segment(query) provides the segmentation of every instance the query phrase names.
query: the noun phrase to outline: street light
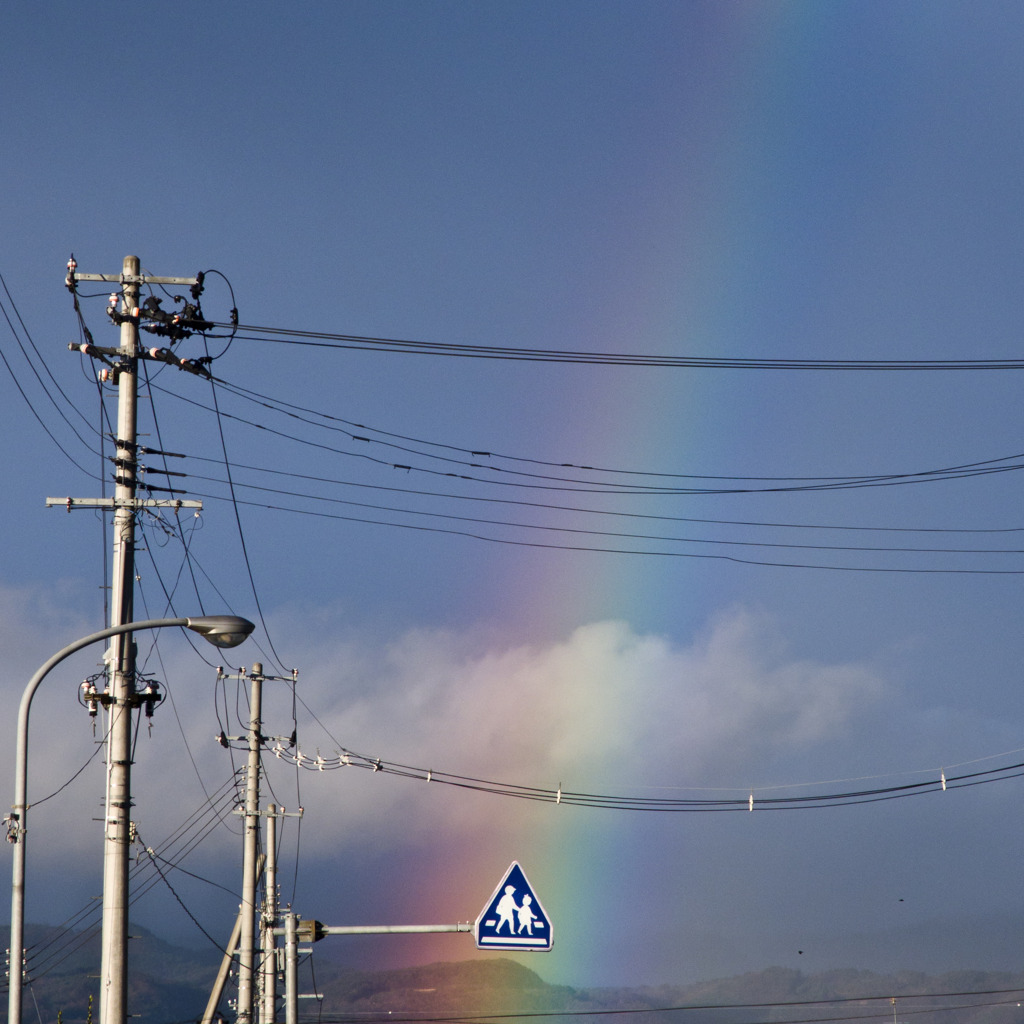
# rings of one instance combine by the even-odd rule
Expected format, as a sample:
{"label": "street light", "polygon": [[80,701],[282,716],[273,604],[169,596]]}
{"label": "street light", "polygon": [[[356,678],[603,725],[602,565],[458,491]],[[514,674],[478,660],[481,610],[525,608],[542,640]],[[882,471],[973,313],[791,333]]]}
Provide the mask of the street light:
{"label": "street light", "polygon": [[8,840],[14,845],[13,856],[9,963],[9,999],[8,1024],[21,1024],[24,941],[25,846],[27,829],[27,759],[29,714],[33,696],[46,675],[63,660],[85,647],[107,638],[132,632],[178,626],[190,628],[218,647],[233,647],[243,642],[254,629],[254,624],[243,618],[234,616],[203,616],[142,620],[106,628],[75,641],[52,656],[36,671],[24,691],[19,708],[16,746],[15,799],[9,819]]}

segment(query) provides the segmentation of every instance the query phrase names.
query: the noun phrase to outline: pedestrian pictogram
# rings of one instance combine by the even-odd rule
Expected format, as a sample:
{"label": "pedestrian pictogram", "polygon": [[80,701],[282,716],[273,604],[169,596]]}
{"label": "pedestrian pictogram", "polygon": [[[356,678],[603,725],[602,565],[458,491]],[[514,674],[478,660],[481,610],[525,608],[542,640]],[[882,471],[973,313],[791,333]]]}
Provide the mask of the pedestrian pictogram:
{"label": "pedestrian pictogram", "polygon": [[518,863],[514,861],[475,921],[475,934],[478,948],[491,949],[546,951],[551,949],[553,940],[551,923]]}

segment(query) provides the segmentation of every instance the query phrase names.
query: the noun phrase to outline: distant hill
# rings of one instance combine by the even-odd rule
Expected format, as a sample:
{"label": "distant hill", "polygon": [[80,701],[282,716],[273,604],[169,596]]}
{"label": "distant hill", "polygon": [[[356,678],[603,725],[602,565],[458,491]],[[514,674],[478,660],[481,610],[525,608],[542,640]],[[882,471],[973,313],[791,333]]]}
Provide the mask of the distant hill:
{"label": "distant hill", "polygon": [[[27,1021],[42,1019],[45,1024],[55,1022],[59,1011],[65,1024],[84,1022],[90,1012],[89,996],[98,997],[99,936],[92,931],[76,932],[68,929],[28,925],[25,934],[25,950],[31,983],[23,993],[23,1018]],[[211,946],[208,953],[196,953],[170,945],[145,930],[131,926],[131,972],[129,978],[129,1012],[144,1021],[163,1024],[197,1019],[204,1010],[220,958]],[[93,1020],[98,1018],[98,1006],[93,1002]]]}
{"label": "distant hill", "polygon": [[[415,1018],[553,1013],[577,1015],[580,1024],[612,1024],[608,1014],[629,1010],[629,1024],[677,1024],[681,1013],[666,1013],[670,1008],[685,1008],[685,1024],[778,1024],[795,1021],[852,1020],[891,1024],[1021,1024],[1023,1012],[1016,1001],[1024,991],[1024,973],[960,971],[935,976],[909,970],[890,974],[850,969],[811,974],[779,967],[686,986],[582,988],[550,984],[516,961],[490,958],[381,971],[355,970],[316,957],[314,976],[306,965],[299,984],[302,992],[318,991],[323,1001],[303,999],[299,1009],[301,1021],[352,1019],[371,1022]],[[184,1024],[198,1019],[205,1007],[220,957],[214,949],[196,952],[175,947],[138,928],[133,928],[129,1005],[133,1018],[145,1024]],[[98,938],[57,928],[29,927],[26,932],[26,946],[36,979],[25,995],[25,1020],[54,1024],[59,1011],[63,1024],[84,1024],[89,1013],[89,996],[97,993]],[[831,1000],[851,1001],[831,1006],[806,1005]],[[225,1002],[221,1007],[230,1021],[233,1017]]]}

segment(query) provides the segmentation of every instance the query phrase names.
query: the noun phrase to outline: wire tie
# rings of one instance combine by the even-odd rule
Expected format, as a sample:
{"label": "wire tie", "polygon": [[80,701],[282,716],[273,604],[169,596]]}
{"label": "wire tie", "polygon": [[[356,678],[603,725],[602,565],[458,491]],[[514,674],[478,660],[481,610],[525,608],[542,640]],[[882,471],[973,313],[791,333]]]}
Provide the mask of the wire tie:
{"label": "wire tie", "polygon": [[748,804],[748,811],[752,813],[754,806],[754,797],[752,789],[750,792]]}
{"label": "wire tie", "polygon": [[947,786],[944,771],[944,769],[940,771],[940,778],[942,790],[946,791]]}

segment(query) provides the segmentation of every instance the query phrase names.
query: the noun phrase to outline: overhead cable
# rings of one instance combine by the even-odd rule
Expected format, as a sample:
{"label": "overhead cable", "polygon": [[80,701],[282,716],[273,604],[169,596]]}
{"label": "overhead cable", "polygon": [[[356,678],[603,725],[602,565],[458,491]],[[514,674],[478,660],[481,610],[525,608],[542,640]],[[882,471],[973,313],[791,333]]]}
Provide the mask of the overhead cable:
{"label": "overhead cable", "polygon": [[[219,409],[214,410],[182,395],[167,392],[182,401],[213,413],[220,419],[230,419],[271,435],[343,456],[364,460],[394,469],[499,486],[539,490],[554,490],[592,494],[665,496],[770,493],[840,490],[962,479],[1024,469],[1024,453],[931,469],[900,473],[877,473],[868,475],[784,478],[719,476],[711,477],[685,476],[689,479],[707,479],[727,481],[769,481],[766,486],[675,487],[611,482],[571,476],[543,474],[504,469],[481,463],[459,462],[470,469],[496,475],[482,475],[430,468],[409,463],[399,463],[361,451],[350,451],[288,433]],[[367,442],[368,438],[349,434],[349,440],[356,442]],[[590,467],[574,467],[570,468],[600,472]],[[427,453],[416,452],[429,458],[440,458]],[[796,482],[786,484],[776,482],[784,479]],[[499,479],[498,475],[510,477],[524,479]]]}
{"label": "overhead cable", "polygon": [[592,352],[522,347],[476,345],[451,342],[434,342],[241,324],[213,323],[214,328],[237,329],[236,339],[331,348],[341,348],[396,352],[409,354],[524,361],[685,368],[887,371],[978,370],[1024,370],[1023,359],[893,360],[752,358],[656,355]]}
{"label": "overhead cable", "polygon": [[679,813],[819,809],[897,799],[1024,777],[1024,761],[995,768],[959,774],[949,774],[943,769],[925,781],[797,796],[776,796],[776,789],[752,790],[736,796],[680,797],[628,796],[571,791],[561,786],[548,788],[501,782],[397,763],[340,749],[329,757],[304,755],[300,750],[291,751],[278,741],[270,750],[275,756],[309,771],[333,771],[351,767],[496,795],[552,804],[614,810]]}

